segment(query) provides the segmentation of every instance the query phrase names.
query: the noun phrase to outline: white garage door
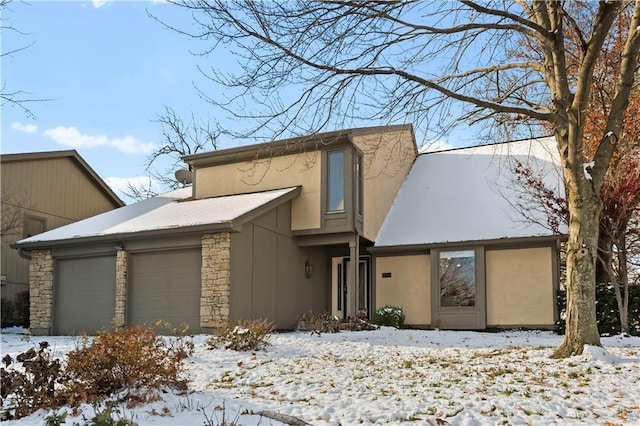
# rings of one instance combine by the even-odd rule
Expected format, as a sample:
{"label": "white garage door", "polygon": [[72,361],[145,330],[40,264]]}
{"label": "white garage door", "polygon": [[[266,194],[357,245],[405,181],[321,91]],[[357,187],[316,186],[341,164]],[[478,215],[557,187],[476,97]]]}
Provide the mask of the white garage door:
{"label": "white garage door", "polygon": [[102,256],[98,257],[66,259],[56,261],[56,284],[54,333],[68,335],[84,333],[95,334],[99,329],[111,327],[115,314],[115,285],[116,277],[115,256]]}
{"label": "white garage door", "polygon": [[160,320],[170,323],[174,327],[179,327],[185,323],[189,325],[189,330],[195,332],[200,331],[201,257],[201,248],[157,252],[137,253],[131,255],[128,268],[129,273],[128,314],[129,323],[147,325],[151,325]]}

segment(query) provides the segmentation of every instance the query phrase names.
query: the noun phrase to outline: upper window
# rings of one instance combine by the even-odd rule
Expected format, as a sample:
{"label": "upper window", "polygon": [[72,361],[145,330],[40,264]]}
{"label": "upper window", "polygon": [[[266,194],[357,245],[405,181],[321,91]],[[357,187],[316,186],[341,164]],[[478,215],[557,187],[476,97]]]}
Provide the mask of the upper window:
{"label": "upper window", "polygon": [[445,307],[472,307],[476,305],[476,273],[475,250],[460,250],[458,251],[443,251],[439,252],[439,265],[440,306]]}
{"label": "upper window", "polygon": [[345,206],[344,205],[344,151],[330,151],[327,156],[328,160],[327,177],[327,211],[331,212],[338,211],[344,211]]}
{"label": "upper window", "polygon": [[25,216],[25,219],[23,232],[24,238],[26,238],[45,232],[46,220],[44,219],[31,216]]}

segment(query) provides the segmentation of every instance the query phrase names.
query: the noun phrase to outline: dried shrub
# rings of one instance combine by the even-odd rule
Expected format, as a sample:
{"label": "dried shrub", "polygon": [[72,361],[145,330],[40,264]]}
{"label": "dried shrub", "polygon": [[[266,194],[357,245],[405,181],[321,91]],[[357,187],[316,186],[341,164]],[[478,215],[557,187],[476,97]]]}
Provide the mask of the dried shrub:
{"label": "dried shrub", "polygon": [[15,295],[14,301],[3,297],[1,299],[1,306],[0,311],[2,328],[7,327],[20,326],[25,328],[29,328],[29,314],[30,310],[29,291],[21,291]]}
{"label": "dried shrub", "polygon": [[157,391],[166,388],[187,390],[187,380],[181,377],[184,367],[182,361],[193,353],[193,342],[184,338],[165,339],[150,328],[138,326],[129,327],[102,332],[92,340],[85,338],[77,348],[67,354],[67,379],[65,392],[70,404],[76,407],[79,403],[100,401],[115,394],[122,394],[121,400],[133,404],[151,401]]}
{"label": "dried shrub", "polygon": [[339,325],[341,330],[352,331],[356,331],[375,330],[379,328],[378,326],[373,324],[368,320],[366,311],[360,311],[357,315],[353,317],[349,317]]}
{"label": "dried shrub", "polygon": [[1,325],[4,329],[4,327],[9,327],[14,325],[13,321],[15,316],[16,309],[15,304],[12,300],[2,297],[0,300],[0,309]]}
{"label": "dried shrub", "polygon": [[52,357],[48,342],[40,342],[38,349],[32,348],[16,356],[16,361],[21,364],[21,368],[16,366],[13,359],[7,354],[3,359],[4,367],[0,369],[0,391],[2,410],[2,420],[17,419],[28,415],[42,408],[56,408],[65,401],[56,396],[55,387],[62,373],[60,361]]}
{"label": "dried shrub", "polygon": [[255,320],[240,320],[236,322],[232,321],[228,322],[223,326],[217,329],[213,335],[208,339],[207,343],[210,349],[222,347],[238,351],[249,351],[266,349],[271,344],[270,339],[274,330],[273,322],[265,319],[259,319]]}
{"label": "dried shrub", "polygon": [[313,334],[330,333],[336,333],[340,331],[341,322],[339,318],[327,312],[317,313],[310,311],[299,316],[297,322],[296,330],[301,331],[309,331]]}
{"label": "dried shrub", "polygon": [[404,311],[402,307],[386,305],[377,309],[374,313],[372,321],[375,324],[382,326],[391,326],[396,328],[400,328],[404,323],[405,319],[405,315]]}

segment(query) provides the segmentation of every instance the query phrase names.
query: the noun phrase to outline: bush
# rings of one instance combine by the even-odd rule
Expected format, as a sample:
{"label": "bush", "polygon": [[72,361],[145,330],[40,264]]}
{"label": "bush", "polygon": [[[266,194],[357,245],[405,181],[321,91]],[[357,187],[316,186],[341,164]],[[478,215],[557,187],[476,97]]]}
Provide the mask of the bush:
{"label": "bush", "polygon": [[[621,330],[618,307],[613,286],[608,283],[600,283],[596,285],[596,313],[598,325],[598,330],[601,335],[613,335],[620,334]],[[640,285],[631,285],[629,288],[629,295],[630,299],[628,312],[629,335],[640,336]],[[565,321],[566,303],[566,290],[559,290],[556,295],[557,308],[560,313],[561,319],[555,322],[555,329],[558,334],[564,334],[566,325]]]}
{"label": "bush", "polygon": [[1,317],[1,323],[2,327],[21,326],[25,328],[29,328],[29,302],[29,291],[23,291],[16,294],[15,300],[10,300],[5,298],[1,298],[1,305],[0,309]]}
{"label": "bush", "polygon": [[0,306],[1,323],[3,328],[5,327],[9,327],[14,325],[14,318],[16,309],[14,302],[4,297],[3,296],[0,300],[1,305]]}
{"label": "bush", "polygon": [[405,318],[404,309],[400,307],[387,305],[379,308],[374,312],[373,319],[373,323],[377,325],[384,326],[392,326],[396,328],[400,328],[404,324]]}
{"label": "bush", "polygon": [[309,331],[313,334],[330,333],[336,333],[340,331],[341,320],[327,312],[317,313],[311,311],[299,316],[297,320],[296,331]]}
{"label": "bush", "polygon": [[181,377],[183,370],[182,361],[193,353],[193,343],[182,338],[165,339],[150,328],[139,326],[130,326],[125,328],[102,332],[91,341],[85,338],[79,347],[69,352],[66,367],[67,379],[65,392],[70,404],[76,406],[81,403],[99,401],[114,394],[124,392],[123,401],[127,401],[131,404],[150,401],[155,391],[165,388],[187,390],[187,380]]}
{"label": "bush", "polygon": [[63,401],[55,395],[55,386],[61,375],[61,367],[59,359],[53,359],[47,342],[42,342],[37,349],[32,348],[16,356],[16,361],[21,364],[22,368],[16,368],[13,360],[8,354],[2,359],[4,367],[0,369],[0,393],[3,410],[1,420],[18,419],[28,415],[42,408],[57,408]]}
{"label": "bush", "polygon": [[270,344],[270,338],[274,330],[274,326],[272,322],[265,319],[259,319],[257,320],[240,320],[236,322],[231,321],[216,330],[213,336],[208,339],[207,343],[210,349],[222,347],[238,351],[249,351],[266,349]]}

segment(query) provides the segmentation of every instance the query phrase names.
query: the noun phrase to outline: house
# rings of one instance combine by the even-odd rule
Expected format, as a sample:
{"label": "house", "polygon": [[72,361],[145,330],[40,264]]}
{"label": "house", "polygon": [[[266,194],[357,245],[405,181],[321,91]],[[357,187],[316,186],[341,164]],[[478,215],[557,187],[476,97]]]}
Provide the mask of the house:
{"label": "house", "polygon": [[2,270],[2,298],[13,301],[17,294],[29,290],[29,261],[10,248],[10,244],[18,240],[66,225],[125,205],[75,150],[64,151],[9,154],[0,155],[2,186],[2,248],[1,252]]}
{"label": "house", "polygon": [[396,305],[405,308],[407,324],[452,329],[483,329],[489,327],[517,327],[550,328],[557,318],[555,295],[559,285],[559,244],[562,236],[549,231],[546,214],[535,210],[521,211],[531,207],[517,200],[529,197],[526,186],[518,181],[518,176],[514,171],[518,163],[531,167],[543,179],[545,186],[559,192],[563,188],[554,138],[542,138],[423,154],[418,157],[396,198],[371,250],[375,256],[377,277],[375,287],[377,305]]}
{"label": "house", "polygon": [[[230,319],[269,318],[281,329],[292,329],[301,313],[329,311],[343,319],[362,311],[368,315],[379,306],[396,303],[406,308],[408,324],[427,327],[484,328],[489,325],[551,326],[555,317],[553,289],[557,287],[557,244],[559,237],[539,226],[521,224],[516,217],[496,217],[484,232],[464,234],[472,223],[457,223],[476,215],[505,213],[511,205],[483,187],[482,192],[488,199],[480,197],[475,186],[491,186],[498,176],[490,176],[501,163],[499,153],[487,164],[487,153],[471,149],[460,154],[418,154],[411,125],[346,130],[192,155],[182,158],[193,170],[193,185],[17,242],[14,246],[32,254],[32,287],[39,289],[32,299],[32,333],[68,334],[81,331],[91,332],[111,324],[151,324],[160,319],[176,325],[187,323],[193,332],[207,332]],[[455,282],[468,288],[447,293],[437,265],[441,259],[455,258],[465,274]],[[512,318],[493,305],[530,297],[545,314]],[[548,143],[528,140],[532,155],[516,157],[528,164],[542,151],[536,145]],[[439,176],[437,167],[464,167],[478,174],[459,173],[457,185],[453,169]],[[455,299],[454,306],[435,297],[437,291]],[[460,193],[428,192],[439,187]],[[452,155],[463,162],[445,164]],[[450,225],[461,232],[444,232]],[[493,209],[483,207],[489,201],[496,204]],[[520,275],[534,270],[534,277]],[[543,166],[554,163],[541,159]]]}

